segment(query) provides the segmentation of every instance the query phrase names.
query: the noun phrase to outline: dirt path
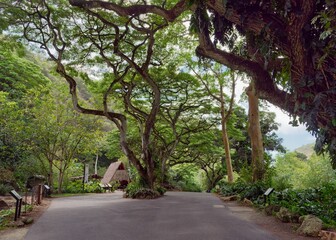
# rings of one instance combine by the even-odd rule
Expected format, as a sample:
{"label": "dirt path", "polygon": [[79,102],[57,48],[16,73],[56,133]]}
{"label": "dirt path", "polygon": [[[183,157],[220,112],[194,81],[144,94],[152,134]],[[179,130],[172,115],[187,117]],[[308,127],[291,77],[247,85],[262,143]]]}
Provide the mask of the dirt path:
{"label": "dirt path", "polygon": [[[4,230],[0,231],[0,240],[23,240],[29,229],[31,225],[26,225],[25,227],[19,228],[11,228]],[[35,206],[33,210],[30,212],[24,213],[24,205],[22,208],[22,217],[33,217],[35,223],[37,220],[50,205],[51,201],[51,199],[44,199],[42,204],[40,205]]]}

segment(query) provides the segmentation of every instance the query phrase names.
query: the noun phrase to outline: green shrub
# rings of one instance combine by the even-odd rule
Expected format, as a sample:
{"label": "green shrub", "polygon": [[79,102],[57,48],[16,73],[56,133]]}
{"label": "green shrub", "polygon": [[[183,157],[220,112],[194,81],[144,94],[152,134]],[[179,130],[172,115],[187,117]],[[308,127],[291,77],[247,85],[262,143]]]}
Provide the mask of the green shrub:
{"label": "green shrub", "polygon": [[220,187],[220,194],[225,195],[223,196],[238,195],[244,190],[247,185],[247,184],[241,181],[237,181],[237,182],[231,184],[229,183],[225,183],[221,186]]}
{"label": "green shrub", "polygon": [[163,195],[165,191],[166,190],[162,187],[156,187],[156,190],[154,190],[147,188],[141,187],[143,186],[139,183],[134,181],[134,182],[129,183],[125,190],[125,195],[127,198],[140,199],[154,199],[159,197]]}
{"label": "green shrub", "polygon": [[307,160],[302,160],[299,154],[295,152],[291,152],[286,154],[277,156],[275,166],[275,174],[273,177],[273,186],[278,190],[283,190],[287,187],[292,187],[296,189],[302,189],[322,187],[327,184],[335,183],[336,179],[336,171],[331,167],[330,159],[328,155],[323,155],[317,156],[314,154]]}
{"label": "green shrub", "polygon": [[267,189],[266,184],[263,182],[256,182],[254,183],[250,183],[246,185],[246,186],[240,194],[239,192],[239,194],[241,198],[242,199],[246,198],[252,201],[256,201],[261,199],[264,193]]}
{"label": "green shrub", "polygon": [[[95,180],[84,184],[84,191],[87,193],[100,193],[104,192],[104,190],[100,185],[100,181]],[[115,185],[112,185],[112,191],[114,191],[113,186]]]}
{"label": "green shrub", "polygon": [[298,213],[302,215],[312,214],[317,216],[322,219],[325,223],[330,224],[336,226],[336,184],[328,184],[320,188],[311,188],[303,190],[297,190],[287,189],[283,191],[275,193],[271,195],[271,199],[272,203],[288,208],[292,212]]}
{"label": "green shrub", "polygon": [[4,229],[10,221],[12,221],[14,214],[14,210],[12,209],[8,209],[10,210],[1,210],[0,213],[0,230]]}
{"label": "green shrub", "polygon": [[162,196],[158,191],[146,188],[142,188],[135,192],[135,193],[132,197],[132,198],[139,199],[154,199],[159,197]]}
{"label": "green shrub", "polygon": [[[84,184],[84,190],[83,188],[83,184],[82,180],[78,180],[70,182],[65,186],[65,187],[63,191],[65,193],[100,193],[104,191],[105,190],[100,187],[100,181],[98,180],[94,180]],[[118,182],[113,182],[112,184],[111,182],[112,190],[112,191],[116,190],[118,188],[119,184]]]}
{"label": "green shrub", "polygon": [[0,195],[5,195],[9,193],[12,189],[10,186],[2,184],[0,184]]}
{"label": "green shrub", "polygon": [[162,187],[164,186],[159,185],[155,187],[155,191],[156,189],[157,193],[158,191],[161,196],[164,195],[167,190],[165,189],[167,188]]}
{"label": "green shrub", "polygon": [[253,176],[252,167],[246,164],[244,164],[244,165],[241,169],[239,173],[239,181],[241,181],[245,183],[251,183],[253,179]]}
{"label": "green shrub", "polygon": [[135,181],[131,182],[130,182],[125,189],[126,197],[131,198],[133,198],[138,190],[142,188],[140,184]]}
{"label": "green shrub", "polygon": [[265,183],[263,182],[250,183],[246,183],[242,181],[237,181],[236,183],[230,184],[226,183],[220,187],[220,194],[224,195],[225,196],[238,195],[241,201],[245,198],[250,199],[248,200],[254,201],[261,200],[262,198],[263,193],[265,192],[267,188]]}
{"label": "green shrub", "polygon": [[77,180],[75,181],[69,182],[65,187],[64,186],[63,193],[84,193],[85,191],[85,189],[83,189],[83,184],[82,180]]}
{"label": "green shrub", "polygon": [[[326,184],[318,188],[311,188],[300,190],[286,189],[282,191],[275,191],[270,196],[270,200],[272,204],[287,208],[289,211],[303,215],[312,214],[318,216],[325,224],[336,227],[336,184]],[[235,195],[239,195],[240,200],[246,198],[254,202],[254,204],[263,205],[263,194],[269,186],[263,182],[249,183],[245,183],[241,181],[238,181],[232,184],[224,183],[220,187],[220,194],[226,196]]]}
{"label": "green shrub", "polygon": [[180,181],[176,183],[176,187],[181,190],[187,192],[202,192],[202,191],[201,187],[197,184],[193,182],[188,182]]}
{"label": "green shrub", "polygon": [[199,181],[199,168],[192,164],[179,164],[169,169],[167,179],[166,179],[170,189],[181,190],[179,191],[196,192],[200,192],[202,191],[202,187],[200,182]]}

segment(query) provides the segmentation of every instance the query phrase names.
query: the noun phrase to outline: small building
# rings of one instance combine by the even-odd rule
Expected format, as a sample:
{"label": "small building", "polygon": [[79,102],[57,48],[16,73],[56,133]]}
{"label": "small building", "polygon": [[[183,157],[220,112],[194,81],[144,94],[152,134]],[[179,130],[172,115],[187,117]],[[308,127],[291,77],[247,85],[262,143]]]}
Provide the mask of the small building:
{"label": "small building", "polygon": [[123,163],[119,161],[113,163],[111,163],[104,175],[104,176],[101,181],[102,185],[109,184],[116,181],[120,183],[120,188],[125,188],[128,184],[130,180],[128,173]]}

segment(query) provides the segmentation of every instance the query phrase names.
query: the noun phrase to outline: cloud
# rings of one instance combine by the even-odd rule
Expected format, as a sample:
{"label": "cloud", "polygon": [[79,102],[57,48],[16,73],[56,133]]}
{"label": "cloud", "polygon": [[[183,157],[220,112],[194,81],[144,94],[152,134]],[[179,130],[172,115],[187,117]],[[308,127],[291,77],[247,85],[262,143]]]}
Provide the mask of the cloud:
{"label": "cloud", "polygon": [[[283,146],[291,151],[292,151],[299,147],[303,145],[308,144],[315,142],[315,138],[307,131],[305,126],[301,124],[299,126],[295,127],[290,124],[291,119],[288,114],[279,108],[269,103],[268,106],[265,110],[267,111],[274,112],[276,115],[275,121],[280,124],[278,131],[275,132],[279,137],[283,139]],[[239,81],[237,85],[236,94],[238,98],[243,94],[245,89],[249,85],[245,82]],[[247,110],[248,108],[248,102],[239,102],[239,104]]]}
{"label": "cloud", "polygon": [[314,137],[307,131],[305,126],[301,124],[299,126],[295,127],[290,124],[291,118],[285,113],[277,107],[276,107],[272,105],[268,108],[270,112],[271,111],[276,113],[276,122],[280,123],[281,125],[276,133],[277,135],[283,139],[283,144],[288,150],[292,151],[301,146],[315,142],[315,137]]}

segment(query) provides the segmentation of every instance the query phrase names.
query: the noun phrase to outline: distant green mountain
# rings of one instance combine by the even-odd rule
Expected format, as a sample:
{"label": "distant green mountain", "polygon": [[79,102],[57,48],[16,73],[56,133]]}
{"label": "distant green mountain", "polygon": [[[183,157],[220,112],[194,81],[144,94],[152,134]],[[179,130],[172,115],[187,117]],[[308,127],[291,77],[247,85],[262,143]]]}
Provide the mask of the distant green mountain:
{"label": "distant green mountain", "polygon": [[310,143],[312,144],[307,144],[300,147],[294,150],[295,151],[301,153],[305,155],[309,158],[314,152],[315,154],[314,147],[314,143]]}

